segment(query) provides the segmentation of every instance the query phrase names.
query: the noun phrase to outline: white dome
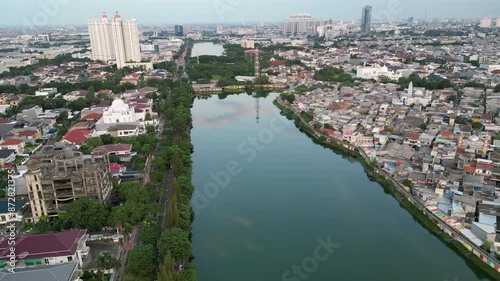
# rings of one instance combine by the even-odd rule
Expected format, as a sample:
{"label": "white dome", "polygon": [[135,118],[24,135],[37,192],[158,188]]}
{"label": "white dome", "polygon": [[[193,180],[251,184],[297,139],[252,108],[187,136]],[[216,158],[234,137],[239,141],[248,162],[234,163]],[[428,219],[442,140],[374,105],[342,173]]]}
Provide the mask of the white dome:
{"label": "white dome", "polygon": [[115,99],[112,103],[111,107],[112,106],[114,108],[119,108],[124,106],[126,104],[122,101],[124,100],[119,99]]}
{"label": "white dome", "polygon": [[424,95],[423,91],[419,90],[415,91],[414,95],[417,96],[423,96]]}
{"label": "white dome", "polygon": [[475,135],[473,135],[469,137],[469,140],[475,142],[479,141],[479,137]]}

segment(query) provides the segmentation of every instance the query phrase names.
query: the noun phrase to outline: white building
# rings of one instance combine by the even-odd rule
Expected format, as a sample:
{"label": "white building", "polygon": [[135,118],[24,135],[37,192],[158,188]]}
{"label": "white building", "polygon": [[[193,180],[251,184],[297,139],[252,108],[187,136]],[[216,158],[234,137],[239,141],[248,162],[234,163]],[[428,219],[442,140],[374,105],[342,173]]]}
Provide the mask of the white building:
{"label": "white building", "polygon": [[364,79],[373,79],[377,80],[382,77],[386,77],[393,80],[397,80],[402,77],[402,73],[400,72],[394,72],[389,70],[386,66],[380,67],[367,67],[363,66],[363,67],[359,66],[357,69],[356,77]]}
{"label": "white building", "polygon": [[145,113],[141,111],[142,112],[135,112],[135,108],[126,104],[123,100],[119,99],[115,99],[112,104],[108,109],[103,112],[102,123],[107,124],[131,123],[144,121],[145,117]]}
{"label": "white building", "polygon": [[480,19],[480,27],[485,28],[490,28],[492,25],[492,18],[490,17],[484,17]]}
{"label": "white building", "polygon": [[401,96],[401,102],[406,106],[413,105],[411,104],[417,105],[421,105],[424,107],[428,105],[432,102],[432,92],[424,89],[423,90],[419,89],[414,90],[412,81],[410,83],[407,92],[403,93]]}
{"label": "white building", "polygon": [[101,19],[88,19],[88,25],[90,37],[92,51],[91,60],[112,61],[116,60],[115,50],[113,45],[112,28],[111,23],[104,12]]}
{"label": "white building", "polygon": [[129,63],[136,63],[141,61],[139,38],[139,36],[136,19],[128,20],[123,20],[117,11],[113,20],[111,22],[104,13],[101,19],[89,19],[88,23],[92,50],[92,59],[95,60],[111,61],[116,60],[117,66],[119,68],[123,68]]}
{"label": "white building", "polygon": [[326,24],[328,21],[321,19],[316,19],[312,18],[310,14],[296,14],[289,16],[291,17],[283,22],[283,34],[300,34],[315,35],[317,32],[317,28]]}

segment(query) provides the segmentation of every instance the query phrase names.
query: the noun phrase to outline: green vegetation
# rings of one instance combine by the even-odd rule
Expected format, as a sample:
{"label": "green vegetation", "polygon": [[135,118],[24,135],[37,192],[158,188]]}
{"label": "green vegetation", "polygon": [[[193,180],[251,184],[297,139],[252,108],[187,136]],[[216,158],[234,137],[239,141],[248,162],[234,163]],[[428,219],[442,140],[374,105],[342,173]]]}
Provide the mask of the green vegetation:
{"label": "green vegetation", "polygon": [[245,49],[239,45],[233,44],[223,45],[226,52],[226,56],[209,56],[203,55],[198,58],[190,58],[188,63],[187,70],[190,80],[202,83],[206,83],[214,79],[219,80],[218,85],[219,86],[235,85],[244,84],[235,80],[235,76],[250,76],[254,75],[254,64],[253,57],[244,53]]}
{"label": "green vegetation", "polygon": [[404,89],[408,88],[410,82],[413,82],[413,86],[416,87],[423,87],[430,90],[442,89],[447,88],[451,88],[454,86],[450,79],[432,79],[420,78],[416,73],[412,74],[407,78],[403,77],[398,79],[398,84],[401,86],[399,87]]}
{"label": "green vegetation", "polygon": [[319,81],[340,82],[351,82],[354,80],[352,76],[344,71],[342,68],[328,67],[317,71],[314,75],[314,79]]}
{"label": "green vegetation", "polygon": [[426,30],[423,35],[426,36],[431,37],[450,36],[466,36],[469,34],[463,31],[459,31],[441,30]]}
{"label": "green vegetation", "polygon": [[280,96],[282,100],[287,101],[289,103],[293,103],[295,100],[295,95],[291,93],[290,94],[284,93],[283,92]]}

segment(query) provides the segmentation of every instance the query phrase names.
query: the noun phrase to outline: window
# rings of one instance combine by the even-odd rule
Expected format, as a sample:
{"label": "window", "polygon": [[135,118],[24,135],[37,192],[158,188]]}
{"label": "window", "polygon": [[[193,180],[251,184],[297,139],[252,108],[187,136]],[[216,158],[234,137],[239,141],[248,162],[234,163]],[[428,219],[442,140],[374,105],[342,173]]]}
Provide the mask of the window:
{"label": "window", "polygon": [[68,256],[68,262],[70,262],[74,259],[73,258],[72,256]]}

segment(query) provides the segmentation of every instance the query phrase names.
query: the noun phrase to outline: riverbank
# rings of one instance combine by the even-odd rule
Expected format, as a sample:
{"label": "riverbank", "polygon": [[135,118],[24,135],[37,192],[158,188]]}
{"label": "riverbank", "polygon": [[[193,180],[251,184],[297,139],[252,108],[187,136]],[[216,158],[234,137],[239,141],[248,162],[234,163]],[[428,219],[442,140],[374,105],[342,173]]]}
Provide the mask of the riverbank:
{"label": "riverbank", "polygon": [[345,158],[355,159],[361,163],[370,179],[377,182],[383,187],[385,192],[392,195],[399,202],[401,207],[405,209],[411,213],[414,219],[442,241],[450,248],[461,255],[467,263],[476,268],[489,277],[500,280],[498,261],[479,247],[476,246],[459,232],[449,226],[442,219],[431,212],[410,193],[409,188],[405,187],[391,178],[387,173],[377,167],[376,163],[370,161],[364,151],[350,145],[338,143],[336,140],[327,138],[327,137],[313,128],[308,124],[284,102],[278,98],[273,102],[289,120],[293,120],[299,130],[306,133],[314,142],[332,150],[334,152],[341,155]]}

